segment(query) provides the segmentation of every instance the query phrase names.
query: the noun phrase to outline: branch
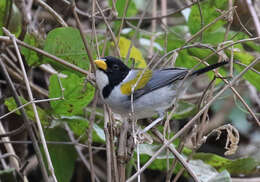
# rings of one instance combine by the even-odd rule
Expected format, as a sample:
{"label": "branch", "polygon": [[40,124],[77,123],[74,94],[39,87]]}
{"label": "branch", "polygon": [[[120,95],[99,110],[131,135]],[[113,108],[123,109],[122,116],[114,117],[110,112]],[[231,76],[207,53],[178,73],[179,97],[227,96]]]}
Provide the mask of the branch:
{"label": "branch", "polygon": [[[54,182],[57,182],[56,176],[55,175],[54,170],[50,156],[47,145],[45,139],[43,131],[41,124],[40,117],[39,119],[38,111],[36,107],[36,104],[32,102],[32,106],[34,114],[39,132],[40,137],[42,142],[44,151],[46,156],[47,161],[49,170],[53,178]],[[7,29],[3,28],[3,30],[10,38],[15,48],[16,53],[22,70],[25,83],[28,93],[30,101],[32,101],[34,100],[30,86],[28,78],[26,72],[18,46],[16,42],[16,39],[14,35],[10,33]]]}
{"label": "branch", "polygon": [[[23,107],[22,109],[21,107],[20,111],[23,119],[25,123],[26,128],[33,143],[33,145],[40,167],[43,177],[44,181],[47,182],[48,182],[48,175],[44,165],[43,158],[41,154],[41,152],[37,142],[37,140],[34,133],[31,125],[27,115]],[[2,71],[3,75],[9,86],[11,90],[17,106],[19,106],[18,107],[22,105],[22,102],[21,102],[17,92],[7,71],[6,70],[1,58],[0,56],[0,64]]]}

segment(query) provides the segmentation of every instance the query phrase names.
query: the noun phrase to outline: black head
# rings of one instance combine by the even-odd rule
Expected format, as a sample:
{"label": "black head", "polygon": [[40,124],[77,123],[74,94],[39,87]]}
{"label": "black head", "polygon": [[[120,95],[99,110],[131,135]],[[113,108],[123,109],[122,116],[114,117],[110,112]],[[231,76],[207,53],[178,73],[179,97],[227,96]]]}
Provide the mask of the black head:
{"label": "black head", "polygon": [[[96,64],[98,70],[100,70],[106,74],[108,78],[109,82],[103,90],[103,94],[105,98],[105,95],[109,95],[109,94],[113,88],[117,85],[126,77],[130,70],[121,60],[115,57],[109,56],[107,56],[98,60],[95,60],[95,64]],[[105,92],[107,93],[104,93]]]}

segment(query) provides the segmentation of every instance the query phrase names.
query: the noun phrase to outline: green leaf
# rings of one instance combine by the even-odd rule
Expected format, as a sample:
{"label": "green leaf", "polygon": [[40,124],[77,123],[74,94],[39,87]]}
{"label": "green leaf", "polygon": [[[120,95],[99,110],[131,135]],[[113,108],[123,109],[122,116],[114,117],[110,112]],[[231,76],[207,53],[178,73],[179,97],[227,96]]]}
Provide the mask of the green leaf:
{"label": "green leaf", "polygon": [[0,170],[0,180],[4,182],[16,182],[17,180],[15,176],[16,170],[13,168],[9,168],[5,170]]}
{"label": "green leaf", "polygon": [[[257,173],[257,166],[259,166],[260,162],[260,161],[257,161],[250,157],[245,158],[241,158],[232,160],[219,156],[215,154],[207,153],[195,153],[193,156],[192,160],[190,160],[190,164],[191,166],[197,174],[201,174],[200,168],[210,168],[205,166],[205,164],[207,164],[214,168],[219,172],[222,172],[226,170],[232,175],[237,175],[241,174],[248,175],[252,175]],[[168,158],[171,164],[173,158],[175,157],[171,154],[173,153],[167,153],[165,150],[158,155],[158,156],[148,168],[155,170],[167,170],[167,160]],[[141,164],[143,164],[147,162],[155,153],[161,146],[162,145],[146,144],[140,144],[139,147]],[[185,150],[182,152],[186,154],[184,155],[182,154],[185,159],[186,155],[190,155],[191,154],[191,150],[184,148]],[[180,166],[177,166],[177,168],[175,172],[178,172]]]}
{"label": "green leaf", "polygon": [[[17,38],[21,31],[21,23],[22,21],[21,14],[15,4],[8,0],[1,0],[0,3],[0,35],[3,35],[3,32],[2,27],[3,27],[7,28],[10,32],[16,35]],[[7,26],[7,21],[9,18],[9,22]],[[10,12],[10,7],[12,8]],[[8,13],[12,12],[11,13],[11,14]]]}
{"label": "green leaf", "polygon": [[260,162],[255,160],[252,158],[251,157],[243,158],[232,160],[213,154],[203,153],[195,153],[193,157],[193,159],[199,159],[210,165],[216,169],[221,172],[222,171],[226,170],[232,175],[240,175],[242,174],[247,175],[251,175],[255,173],[257,168],[258,165],[259,167]]}
{"label": "green leaf", "polygon": [[[204,26],[210,23],[219,16],[221,15],[221,12],[218,12],[217,9],[222,10],[226,10],[228,7],[228,0],[224,0],[220,1],[216,0],[209,0],[200,3],[201,7],[203,20],[204,22]],[[191,34],[195,34],[197,32],[202,28],[201,25],[201,18],[199,9],[197,5],[195,5],[191,8],[191,12],[189,16],[188,23],[188,24],[190,31]],[[203,34],[210,32],[214,32],[215,31],[219,28],[223,26],[226,22],[222,19],[211,25]]]}
{"label": "green leaf", "polygon": [[[206,163],[199,159],[193,160],[193,159],[188,162],[190,167],[195,173],[199,178],[201,182],[202,181],[208,182],[210,180],[217,179],[222,179],[228,182],[231,181],[229,173],[227,171],[220,173],[210,165]],[[167,161],[168,159],[170,163],[173,161],[174,157],[172,153],[168,153],[164,150],[152,163],[148,168],[152,169],[153,170],[157,170],[166,171],[167,169]],[[143,164],[147,162],[157,151],[161,146],[161,145],[141,144],[139,146],[140,156],[140,160],[141,164]],[[174,172],[176,174],[181,168],[181,167],[178,163]],[[188,158],[187,157],[183,155],[184,158]],[[191,151],[188,152],[191,153]]]}
{"label": "green leaf", "polygon": [[[143,144],[139,144],[140,160],[141,164],[144,164],[149,160],[151,156],[153,156],[156,151],[160,148],[160,145]],[[154,170],[164,170],[168,169],[165,167],[167,166],[166,163],[167,155],[165,151],[164,151],[158,155],[158,156],[148,168]],[[169,152],[168,158],[170,161],[171,162],[174,157],[171,152],[170,154]]]}
{"label": "green leaf", "polygon": [[[238,50],[240,51],[234,51],[234,59],[237,60],[241,61],[243,64],[247,65],[251,63],[255,58],[254,56],[253,56],[249,53],[243,50]],[[260,84],[259,86],[260,80],[260,75],[250,70],[248,70],[243,76],[243,78],[247,80],[253,85],[260,91]],[[246,68],[237,64],[234,64],[234,68],[239,72],[241,72],[241,71]],[[260,63],[254,66],[256,67],[260,67]],[[230,51],[226,51],[227,54],[230,54]]]}
{"label": "green leaf", "polygon": [[[52,144],[48,144],[48,149],[50,154],[54,169],[54,171],[58,181],[66,182],[70,182],[71,177],[72,177],[77,157],[77,154],[75,150],[73,145],[64,145]],[[68,136],[67,137],[67,132],[63,129],[58,127],[54,127],[56,128],[50,129],[50,128],[45,130],[45,137],[47,141],[55,141],[66,142],[70,142],[70,140]],[[45,165],[47,166],[46,162]]]}
{"label": "green leaf", "polygon": [[163,49],[165,46],[165,42],[167,38],[167,48],[166,46],[167,52],[168,52],[173,50],[179,48],[184,45],[185,41],[183,38],[184,36],[183,32],[179,33],[179,30],[186,29],[183,27],[176,27],[174,30],[172,27],[172,31],[174,32],[169,32],[166,38],[164,34],[157,36],[155,41],[160,44]]}
{"label": "green leaf", "polygon": [[[140,50],[139,50],[134,46],[132,46],[130,53],[130,58],[134,59],[135,61],[135,68],[145,68],[147,65],[144,59]],[[126,58],[128,53],[128,51],[130,47],[131,42],[130,40],[126,38],[121,36],[119,41],[118,46],[120,51],[120,55],[121,57]],[[130,65],[131,67],[131,63],[129,63]]]}
{"label": "green leaf", "polygon": [[197,112],[197,108],[195,104],[190,103],[182,101],[180,101],[179,103],[178,101],[178,106],[176,111],[174,115],[173,116],[174,119],[183,119],[189,117],[193,115]]}
{"label": "green leaf", "polygon": [[[174,50],[181,47],[185,44],[185,40],[183,38],[185,35],[183,33],[187,27],[179,26],[178,26],[175,28],[170,29],[173,30],[167,34],[167,52]],[[191,68],[195,66],[198,62],[193,56],[188,49],[185,49],[178,52],[179,53],[177,58],[175,64],[176,67],[180,67]],[[165,47],[165,35],[161,35],[156,38],[156,42],[160,44],[162,46],[160,47]]]}
{"label": "green leaf", "polygon": [[[81,136],[85,134],[89,126],[89,121],[86,119],[82,117],[76,116],[73,116],[69,117],[62,117],[62,121],[65,122],[67,122],[72,130],[77,136]],[[92,138],[93,142],[102,143],[106,142],[105,141],[105,137],[104,130],[95,123],[94,122],[93,129],[93,134]]]}
{"label": "green leaf", "polygon": [[[61,27],[63,28],[58,28],[54,29],[48,33],[45,43],[44,48],[45,52],[46,51],[49,53],[61,58],[83,69],[87,70],[89,67],[89,62],[88,57],[85,50],[84,45],[79,32],[78,30],[70,27]],[[75,72],[69,68],[61,64],[56,62],[49,58],[45,57],[44,59],[45,61],[50,63],[57,69],[61,71],[64,70],[69,70]],[[75,73],[79,74],[78,72]]]}
{"label": "green leaf", "polygon": [[[226,32],[226,28],[224,27],[219,27],[216,31],[208,32],[205,33],[203,37],[203,43],[210,44],[212,45],[210,46],[218,46],[219,44],[224,42]],[[231,40],[235,41],[243,39],[247,38],[244,36],[246,35],[241,33],[237,34],[237,32],[231,31],[232,30],[228,31],[227,40]],[[242,45],[240,44],[235,44],[234,47],[238,48],[242,48]],[[233,37],[234,35],[238,35],[237,36]]]}
{"label": "green leaf", "polygon": [[[37,54],[36,52],[29,49],[25,47],[21,47],[21,52],[24,56],[26,60],[28,65],[31,66],[37,66],[44,63],[42,60],[42,57]],[[25,37],[24,42],[34,47],[41,47],[41,40],[37,39],[35,35],[27,33]]]}
{"label": "green leaf", "polygon": [[[256,87],[259,92],[260,90],[260,75],[250,70],[248,70],[243,76],[243,78],[247,80],[253,85]],[[240,72],[245,69],[245,67],[238,65],[235,64],[234,66],[236,69],[237,70]]]}
{"label": "green leaf", "polygon": [[[188,50],[189,54],[198,58],[202,60],[212,53],[212,51],[208,49],[196,48],[191,48],[189,49]],[[207,61],[210,65],[211,64],[217,63],[218,57],[215,53],[214,55],[210,57]],[[227,74],[227,70],[221,67],[219,68],[218,69],[220,74],[225,77]],[[206,73],[208,74],[209,80],[211,80],[213,79],[215,74],[214,73],[213,71],[210,71]],[[217,78],[215,82],[217,84],[221,83],[222,81],[221,79]],[[201,68],[206,67],[204,64],[201,64],[197,69]],[[196,64],[194,64],[194,66],[198,64],[198,62],[196,59]]]}
{"label": "green leaf", "polygon": [[248,46],[254,50],[258,52],[260,52],[260,45],[259,44],[252,41],[248,41],[244,43],[244,44]]}
{"label": "green leaf", "polygon": [[[3,0],[1,1],[0,2],[0,27],[6,26],[5,25],[5,13],[8,12],[8,3],[6,3],[6,1],[10,3],[12,2],[7,0]],[[3,35],[3,31],[1,27],[0,30],[0,35]]]}
{"label": "green leaf", "polygon": [[[187,49],[183,49],[185,50],[180,51],[175,63],[175,66],[178,67],[184,67],[190,69],[194,67],[194,66],[198,64],[198,62],[194,57],[190,55]],[[198,70],[200,67],[202,66],[198,67]]]}
{"label": "green leaf", "polygon": [[[119,18],[120,17],[123,17],[124,11],[126,4],[127,1],[123,0],[118,0],[120,1],[116,1],[116,9],[118,13]],[[137,10],[135,3],[132,1],[130,1],[128,7],[127,11],[126,16],[127,17],[136,15],[138,11]],[[112,8],[112,0],[110,0],[109,3]]]}
{"label": "green leaf", "polygon": [[[46,111],[37,106],[37,109],[40,120],[42,125],[48,125],[49,123],[48,113],[44,112]],[[17,108],[16,102],[15,101],[13,97],[10,97],[5,99],[5,103],[4,103],[7,107],[9,111],[11,111]],[[29,119],[35,121],[35,117],[32,106],[30,103],[28,106],[24,107],[24,108]],[[29,102],[22,97],[19,97],[22,103],[23,104],[25,104]],[[21,115],[20,111],[18,109],[15,113],[19,115]]]}
{"label": "green leaf", "polygon": [[[123,17],[126,4],[127,1],[124,0],[117,0],[119,1],[115,1],[116,10],[118,14],[119,17]],[[135,16],[136,15],[138,11],[134,2],[130,0],[130,1],[127,2],[129,2],[126,14],[126,17],[133,16]],[[114,23],[112,27],[114,31],[114,32],[118,32],[121,24],[121,21],[118,21],[114,22]],[[113,0],[109,0],[109,4],[112,9],[113,4],[112,3]]]}
{"label": "green leaf", "polygon": [[[164,150],[165,151],[161,152],[148,168],[154,170],[166,171],[167,169],[167,159],[169,159],[170,164],[175,157],[171,152],[168,153]],[[139,146],[140,160],[141,164],[145,164],[150,158],[151,157],[158,151],[161,146],[162,145],[150,144],[139,144]],[[176,168],[175,172],[178,172],[181,166],[179,165],[177,165],[177,170]],[[186,150],[186,147],[184,152],[191,153],[191,150]]]}
{"label": "green leaf", "polygon": [[[77,76],[77,75],[67,71],[64,71],[63,74],[67,75],[67,77],[65,78],[60,78],[61,80],[62,86],[65,90],[64,91],[64,100],[52,101],[51,102],[51,106],[53,110],[54,114],[68,116],[73,116],[73,115],[82,113],[84,107],[86,107],[91,101],[93,99],[95,90],[93,86],[89,83],[85,84],[84,79],[85,81],[85,78]],[[56,98],[61,97],[61,88],[60,88],[58,80],[57,75],[53,75],[50,77],[49,94],[49,98]]]}
{"label": "green leaf", "polygon": [[[0,35],[3,35],[3,32],[2,27],[3,27],[7,28],[10,32],[16,35],[17,38],[21,31],[21,15],[18,9],[14,3],[11,2],[13,1],[7,0],[1,0],[0,3]],[[9,18],[9,22],[7,26],[7,21]],[[10,12],[10,8],[11,6],[11,10]],[[8,13],[12,12],[11,13],[11,14]]]}

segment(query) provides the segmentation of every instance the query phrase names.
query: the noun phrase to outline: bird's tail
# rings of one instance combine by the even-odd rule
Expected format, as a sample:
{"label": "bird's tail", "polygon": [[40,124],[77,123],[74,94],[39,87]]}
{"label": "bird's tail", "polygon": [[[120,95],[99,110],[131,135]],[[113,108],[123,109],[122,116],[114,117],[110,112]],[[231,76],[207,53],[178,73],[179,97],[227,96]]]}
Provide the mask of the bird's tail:
{"label": "bird's tail", "polygon": [[207,66],[207,67],[197,70],[191,73],[193,74],[190,75],[194,76],[192,75],[197,75],[197,76],[201,74],[205,73],[209,71],[224,65],[228,63],[228,61],[223,61],[221,62]]}

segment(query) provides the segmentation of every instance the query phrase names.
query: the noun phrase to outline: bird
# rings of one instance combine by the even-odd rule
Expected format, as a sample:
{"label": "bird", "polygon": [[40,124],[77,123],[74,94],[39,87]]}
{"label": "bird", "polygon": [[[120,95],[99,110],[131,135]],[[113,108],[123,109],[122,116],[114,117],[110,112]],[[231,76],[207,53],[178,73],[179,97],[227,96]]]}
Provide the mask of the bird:
{"label": "bird", "polygon": [[171,107],[175,100],[177,95],[181,96],[184,94],[192,80],[197,76],[224,65],[228,63],[226,60],[191,72],[185,68],[165,68],[152,70],[148,69],[132,69],[123,63],[123,61],[118,58],[111,56],[106,56],[106,57],[97,59],[94,62],[97,68],[96,71],[96,83],[103,101],[110,107],[112,111],[124,117],[129,117],[132,113],[138,119],[148,118],[157,114],[160,116],[152,123],[154,124],[145,129],[148,130],[161,121],[164,117],[166,110]]}

